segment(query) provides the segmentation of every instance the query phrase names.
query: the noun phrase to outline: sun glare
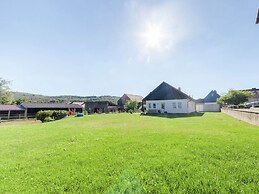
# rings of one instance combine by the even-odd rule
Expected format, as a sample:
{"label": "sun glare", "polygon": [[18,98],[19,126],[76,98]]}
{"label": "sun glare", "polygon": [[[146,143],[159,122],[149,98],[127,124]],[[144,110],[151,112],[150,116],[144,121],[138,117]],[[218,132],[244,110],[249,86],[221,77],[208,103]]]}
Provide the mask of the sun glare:
{"label": "sun glare", "polygon": [[142,34],[141,37],[142,37],[145,44],[147,48],[157,49],[161,48],[163,43],[165,39],[165,34],[161,26],[152,24],[153,25],[148,25],[146,29]]}

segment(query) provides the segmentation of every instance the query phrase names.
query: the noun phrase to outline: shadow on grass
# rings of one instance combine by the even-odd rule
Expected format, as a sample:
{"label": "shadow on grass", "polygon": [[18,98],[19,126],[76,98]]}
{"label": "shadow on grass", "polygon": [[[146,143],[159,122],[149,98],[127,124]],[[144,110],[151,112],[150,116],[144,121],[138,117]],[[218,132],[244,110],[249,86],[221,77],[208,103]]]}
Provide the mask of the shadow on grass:
{"label": "shadow on grass", "polygon": [[155,117],[166,118],[180,118],[195,117],[201,117],[205,114],[200,112],[196,112],[194,113],[173,113],[171,114],[167,113],[161,114],[163,113],[159,114],[141,114],[141,116]]}
{"label": "shadow on grass", "polygon": [[122,194],[120,193],[127,194],[133,194],[131,193],[138,194],[145,194],[146,192],[141,183],[139,179],[134,174],[130,172],[127,172],[117,179],[117,180],[106,193],[107,194]]}

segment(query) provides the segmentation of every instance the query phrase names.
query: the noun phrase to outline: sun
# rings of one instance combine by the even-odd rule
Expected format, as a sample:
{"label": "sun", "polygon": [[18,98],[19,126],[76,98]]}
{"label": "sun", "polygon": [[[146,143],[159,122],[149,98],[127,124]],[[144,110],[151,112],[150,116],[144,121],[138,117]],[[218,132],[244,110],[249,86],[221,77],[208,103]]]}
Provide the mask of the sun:
{"label": "sun", "polygon": [[166,37],[165,34],[165,33],[161,26],[160,26],[156,24],[149,24],[146,28],[144,32],[141,35],[142,38],[144,42],[146,47],[149,48],[154,49],[158,49],[162,47]]}

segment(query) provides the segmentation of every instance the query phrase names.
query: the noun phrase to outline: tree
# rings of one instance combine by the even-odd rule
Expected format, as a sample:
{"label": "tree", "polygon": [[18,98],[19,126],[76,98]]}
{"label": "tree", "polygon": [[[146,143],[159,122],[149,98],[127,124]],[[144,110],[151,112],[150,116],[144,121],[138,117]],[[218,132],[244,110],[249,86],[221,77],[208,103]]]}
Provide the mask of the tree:
{"label": "tree", "polygon": [[223,106],[224,105],[236,105],[243,104],[243,103],[248,101],[248,98],[253,96],[253,93],[248,91],[243,91],[230,89],[227,94],[220,97],[217,101],[217,103]]}
{"label": "tree", "polygon": [[27,101],[27,99],[25,98],[20,98],[16,100],[15,99],[15,104],[19,105],[22,104],[22,103]]}
{"label": "tree", "polygon": [[125,104],[125,108],[126,112],[130,112],[133,113],[131,112],[136,112],[138,106],[138,102],[134,101],[130,101],[132,100],[128,101],[126,105]]}
{"label": "tree", "polygon": [[13,101],[13,96],[11,92],[9,91],[10,87],[9,89],[10,82],[0,77],[0,104],[11,104]]}

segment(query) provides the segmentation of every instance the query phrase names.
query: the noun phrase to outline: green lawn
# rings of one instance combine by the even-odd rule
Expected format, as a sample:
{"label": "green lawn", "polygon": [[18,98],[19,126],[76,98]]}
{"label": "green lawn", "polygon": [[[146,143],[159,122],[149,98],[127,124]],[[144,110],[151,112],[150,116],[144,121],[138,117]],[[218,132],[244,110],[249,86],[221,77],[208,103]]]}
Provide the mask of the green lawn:
{"label": "green lawn", "polygon": [[221,113],[205,113],[207,114],[192,117],[170,118],[142,116],[135,114],[120,114],[94,115],[77,118],[73,117],[55,122],[42,124],[6,126],[0,126],[0,193],[131,193],[259,193],[259,127],[254,126],[237,120]]}

